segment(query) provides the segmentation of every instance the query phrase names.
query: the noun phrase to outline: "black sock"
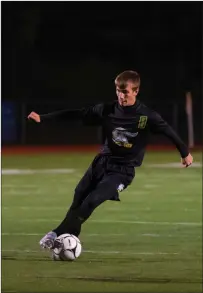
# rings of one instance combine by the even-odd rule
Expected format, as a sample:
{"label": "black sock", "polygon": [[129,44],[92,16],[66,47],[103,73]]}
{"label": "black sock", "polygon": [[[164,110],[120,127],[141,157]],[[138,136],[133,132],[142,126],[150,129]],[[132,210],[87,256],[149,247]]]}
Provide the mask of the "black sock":
{"label": "black sock", "polygon": [[70,209],[67,214],[66,216],[59,226],[53,230],[57,235],[57,236],[67,233],[75,235],[77,237],[78,237],[81,231],[81,228],[83,221],[84,223],[84,219],[78,216],[78,213],[77,209]]}

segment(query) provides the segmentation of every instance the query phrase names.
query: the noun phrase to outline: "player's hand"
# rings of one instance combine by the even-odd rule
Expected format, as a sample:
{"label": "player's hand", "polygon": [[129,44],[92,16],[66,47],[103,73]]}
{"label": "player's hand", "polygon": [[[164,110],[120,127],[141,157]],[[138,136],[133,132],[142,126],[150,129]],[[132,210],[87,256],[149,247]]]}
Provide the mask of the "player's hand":
{"label": "player's hand", "polygon": [[40,115],[35,112],[31,112],[28,116],[27,118],[30,119],[34,120],[35,122],[40,123],[41,122]]}
{"label": "player's hand", "polygon": [[189,153],[187,157],[181,159],[181,162],[184,167],[188,167],[192,164],[193,160],[193,158],[191,154]]}

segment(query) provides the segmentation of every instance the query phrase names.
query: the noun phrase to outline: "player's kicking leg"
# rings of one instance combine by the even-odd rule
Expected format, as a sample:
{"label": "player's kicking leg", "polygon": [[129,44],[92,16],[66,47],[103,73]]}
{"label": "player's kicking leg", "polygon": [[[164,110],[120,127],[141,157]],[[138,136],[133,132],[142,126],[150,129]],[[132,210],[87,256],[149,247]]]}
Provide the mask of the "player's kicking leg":
{"label": "player's kicking leg", "polygon": [[127,187],[130,182],[126,178],[128,176],[123,176],[119,174],[113,174],[103,177],[94,190],[86,197],[82,203],[78,208],[74,210],[74,214],[70,215],[73,217],[65,220],[67,221],[63,223],[66,230],[66,232],[74,235],[78,237],[81,231],[81,227],[84,222],[88,219],[96,208],[106,200],[119,200],[118,192]]}
{"label": "player's kicking leg", "polygon": [[[135,175],[135,169],[131,166],[127,166],[125,167],[114,165],[105,166],[101,165],[103,176],[98,177],[99,181],[97,184],[96,188],[93,189],[83,201],[79,207],[75,210],[72,219],[64,223],[66,228],[67,233],[73,234],[78,237],[80,233],[82,224],[90,217],[95,208],[107,200],[119,200],[119,196],[118,192],[126,188],[132,181]],[[100,169],[98,167],[97,171]]]}

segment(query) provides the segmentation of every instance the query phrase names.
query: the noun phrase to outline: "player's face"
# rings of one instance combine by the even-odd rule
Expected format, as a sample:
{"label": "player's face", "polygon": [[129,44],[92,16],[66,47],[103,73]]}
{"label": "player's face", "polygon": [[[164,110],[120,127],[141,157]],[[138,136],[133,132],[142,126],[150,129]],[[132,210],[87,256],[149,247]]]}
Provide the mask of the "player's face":
{"label": "player's face", "polygon": [[131,83],[127,83],[127,85],[124,89],[119,88],[119,86],[116,86],[116,92],[118,99],[119,104],[122,106],[130,106],[134,104],[136,99],[137,93],[138,95],[138,90],[133,90],[134,85]]}

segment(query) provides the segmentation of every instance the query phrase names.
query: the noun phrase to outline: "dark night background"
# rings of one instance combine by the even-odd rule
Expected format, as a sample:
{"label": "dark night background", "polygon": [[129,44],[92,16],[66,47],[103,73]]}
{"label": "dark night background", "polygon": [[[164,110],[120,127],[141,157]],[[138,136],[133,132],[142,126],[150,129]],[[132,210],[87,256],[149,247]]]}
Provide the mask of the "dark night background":
{"label": "dark night background", "polygon": [[[139,98],[145,103],[156,110],[173,126],[183,139],[187,143],[187,123],[185,111],[185,92],[192,91],[194,111],[195,144],[201,144],[202,99],[201,95],[202,35],[202,2],[196,2],[59,2],[19,2],[1,2],[2,32],[2,120],[3,129],[2,144],[8,144],[82,144],[98,143],[101,139],[98,129],[84,127],[79,138],[77,134],[81,130],[80,125],[67,124],[59,125],[50,122],[41,125],[37,125],[26,121],[26,116],[32,110],[39,113],[43,113],[64,108],[73,108],[96,103],[110,101],[116,99],[114,84],[115,77],[122,71],[129,69],[138,71],[141,76],[141,86]],[[156,137],[152,143],[160,140]],[[165,141],[162,137],[161,142]]]}

